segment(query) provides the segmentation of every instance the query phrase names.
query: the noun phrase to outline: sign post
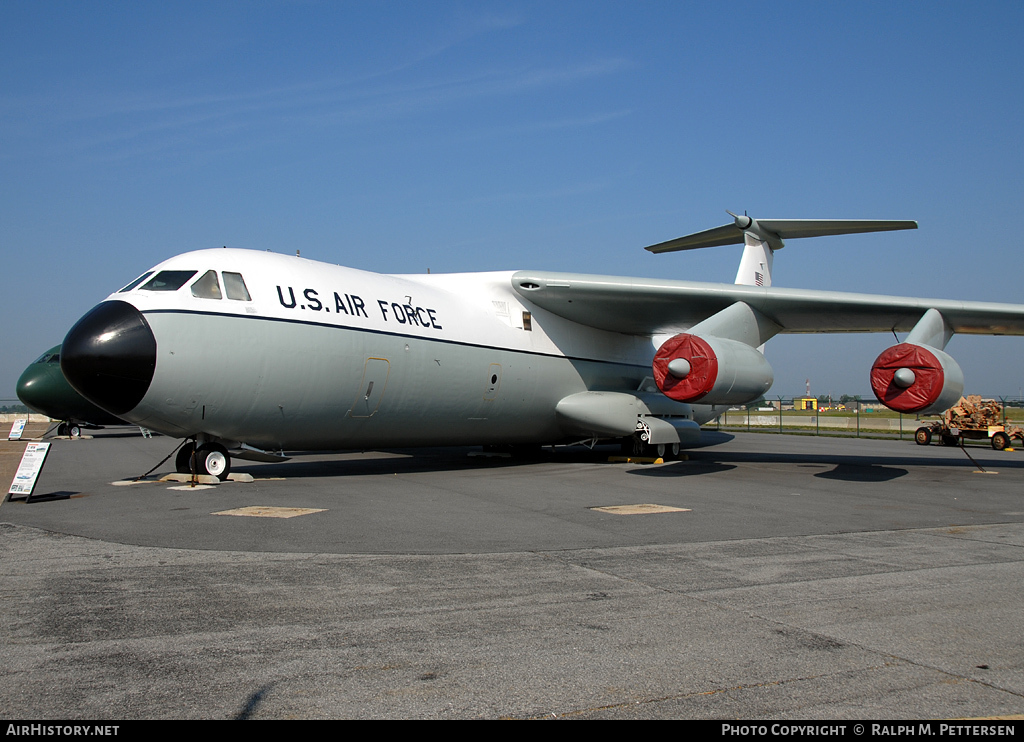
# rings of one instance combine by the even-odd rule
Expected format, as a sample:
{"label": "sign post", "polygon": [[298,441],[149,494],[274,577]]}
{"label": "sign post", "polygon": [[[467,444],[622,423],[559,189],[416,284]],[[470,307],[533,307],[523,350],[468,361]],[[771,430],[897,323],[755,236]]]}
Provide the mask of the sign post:
{"label": "sign post", "polygon": [[31,443],[27,445],[20,464],[9,490],[9,499],[28,499],[31,495],[46,458],[51,444],[48,442],[43,443]]}
{"label": "sign post", "polygon": [[8,440],[20,440],[28,419],[20,418],[15,420],[9,433]]}

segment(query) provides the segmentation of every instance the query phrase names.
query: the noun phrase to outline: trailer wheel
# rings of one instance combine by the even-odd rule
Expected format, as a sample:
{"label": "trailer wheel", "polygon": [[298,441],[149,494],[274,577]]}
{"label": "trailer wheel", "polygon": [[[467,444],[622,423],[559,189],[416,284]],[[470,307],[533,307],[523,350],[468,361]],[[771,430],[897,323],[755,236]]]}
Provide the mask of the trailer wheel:
{"label": "trailer wheel", "polygon": [[991,443],[994,450],[1001,451],[1009,447],[1011,442],[1009,436],[1003,432],[997,432],[992,436]]}
{"label": "trailer wheel", "polygon": [[922,427],[917,429],[915,436],[915,440],[918,445],[926,446],[931,443],[932,435],[931,429],[927,427]]}

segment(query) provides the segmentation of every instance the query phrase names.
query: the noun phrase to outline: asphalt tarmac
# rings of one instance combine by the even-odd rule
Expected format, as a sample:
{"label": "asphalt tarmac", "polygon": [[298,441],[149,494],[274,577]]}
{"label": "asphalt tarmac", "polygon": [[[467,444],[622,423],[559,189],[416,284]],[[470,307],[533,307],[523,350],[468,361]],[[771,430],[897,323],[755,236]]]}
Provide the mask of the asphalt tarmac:
{"label": "asphalt tarmac", "polygon": [[[175,441],[112,431],[86,440],[55,440],[32,502],[10,501],[0,507],[0,548],[3,553],[0,712],[6,718],[56,719],[217,718],[574,718],[883,719],[1006,716],[1024,714],[1024,645],[1019,621],[1024,607],[1024,453],[968,448],[988,474],[979,473],[961,450],[902,442],[755,434],[708,434],[717,445],[688,452],[688,460],[655,465],[608,463],[606,450],[559,449],[529,461],[473,456],[465,448],[305,455],[283,464],[233,463],[256,481],[177,490],[178,483],[112,484],[144,473],[173,450]],[[0,446],[6,482],[20,443]],[[594,508],[639,505],[638,514],[618,514]]]}

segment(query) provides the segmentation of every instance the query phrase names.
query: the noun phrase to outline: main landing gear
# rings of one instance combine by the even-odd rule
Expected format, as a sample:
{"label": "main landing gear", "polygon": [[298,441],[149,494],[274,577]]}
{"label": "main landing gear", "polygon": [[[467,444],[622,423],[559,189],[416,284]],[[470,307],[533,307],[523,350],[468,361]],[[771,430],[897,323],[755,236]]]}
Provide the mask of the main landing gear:
{"label": "main landing gear", "polygon": [[678,458],[680,449],[680,443],[664,444],[649,444],[641,440],[640,436],[633,436],[629,438],[622,439],[621,446],[622,454],[626,456],[636,456],[652,458],[661,458],[666,460]]}
{"label": "main landing gear", "polygon": [[179,450],[176,456],[175,463],[176,471],[185,474],[206,474],[214,476],[221,480],[226,480],[230,472],[231,461],[227,450],[219,444],[210,442],[204,443],[197,448],[193,441],[188,441]]}

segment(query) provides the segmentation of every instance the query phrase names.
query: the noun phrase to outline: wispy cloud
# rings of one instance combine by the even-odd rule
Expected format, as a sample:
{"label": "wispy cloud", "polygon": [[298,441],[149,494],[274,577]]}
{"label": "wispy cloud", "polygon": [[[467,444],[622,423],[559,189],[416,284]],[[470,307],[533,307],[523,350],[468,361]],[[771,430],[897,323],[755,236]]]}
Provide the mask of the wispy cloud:
{"label": "wispy cloud", "polygon": [[[7,98],[1,106],[9,112],[0,119],[9,139],[21,140],[15,152],[8,148],[4,157],[39,156],[41,147],[56,147],[52,154],[63,155],[73,151],[107,159],[173,150],[182,144],[213,143],[224,137],[232,137],[231,148],[242,146],[239,137],[250,139],[254,148],[285,126],[294,133],[317,128],[344,125],[354,126],[410,117],[483,98],[519,95],[563,87],[615,73],[627,66],[626,60],[612,58],[570,65],[542,67],[491,68],[462,73],[428,71],[410,60],[389,68],[359,75],[328,78],[290,85],[248,89],[234,92],[178,95],[174,90],[138,92],[102,91],[70,95],[59,100],[39,94],[20,100]],[[588,123],[564,121],[534,124],[540,129]],[[39,137],[39,132],[72,131],[61,136]],[[420,60],[442,53],[441,46],[420,56]],[[623,113],[603,114],[605,120]]]}
{"label": "wispy cloud", "polygon": [[596,180],[563,186],[558,188],[524,192],[510,192],[493,194],[459,201],[460,205],[472,205],[521,202],[536,200],[545,200],[575,197],[608,189],[613,184],[608,180]]}
{"label": "wispy cloud", "polygon": [[566,65],[479,65],[458,60],[461,47],[486,35],[523,25],[521,16],[469,13],[451,18],[441,28],[413,39],[399,59],[362,70],[323,76],[290,84],[237,87],[238,70],[224,71],[217,90],[218,80],[208,76],[157,89],[109,89],[104,79],[93,84],[81,83],[26,95],[0,97],[0,131],[8,144],[0,150],[0,159],[84,157],[94,162],[187,153],[190,158],[264,145],[288,134],[293,136],[333,127],[351,127],[354,132],[369,124],[406,119],[464,105],[476,99],[521,95],[570,85],[620,71],[626,63],[616,57]]}
{"label": "wispy cloud", "polygon": [[533,133],[563,130],[577,130],[599,125],[627,117],[633,113],[629,108],[617,111],[600,113],[585,116],[554,119],[543,119],[530,121],[480,130],[476,135],[476,139],[499,137],[512,137],[521,136]]}

